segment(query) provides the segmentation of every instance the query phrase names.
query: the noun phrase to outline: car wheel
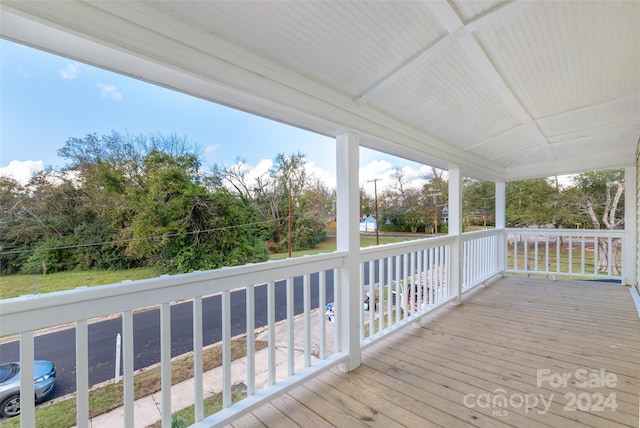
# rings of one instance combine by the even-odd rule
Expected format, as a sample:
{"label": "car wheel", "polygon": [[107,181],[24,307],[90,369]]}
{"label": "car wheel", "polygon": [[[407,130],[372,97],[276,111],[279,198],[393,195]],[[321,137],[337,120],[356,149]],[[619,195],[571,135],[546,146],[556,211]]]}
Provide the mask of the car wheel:
{"label": "car wheel", "polygon": [[11,396],[4,400],[0,406],[0,416],[8,418],[9,417],[16,416],[20,414],[20,394],[15,395]]}

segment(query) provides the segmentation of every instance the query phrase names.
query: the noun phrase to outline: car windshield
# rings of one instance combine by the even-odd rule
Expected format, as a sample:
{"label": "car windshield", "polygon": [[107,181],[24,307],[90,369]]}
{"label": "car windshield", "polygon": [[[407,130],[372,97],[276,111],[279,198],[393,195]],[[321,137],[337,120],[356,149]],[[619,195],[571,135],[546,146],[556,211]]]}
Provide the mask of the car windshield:
{"label": "car windshield", "polygon": [[0,382],[4,382],[14,376],[19,370],[19,366],[16,364],[8,363],[10,364],[1,364],[0,367]]}

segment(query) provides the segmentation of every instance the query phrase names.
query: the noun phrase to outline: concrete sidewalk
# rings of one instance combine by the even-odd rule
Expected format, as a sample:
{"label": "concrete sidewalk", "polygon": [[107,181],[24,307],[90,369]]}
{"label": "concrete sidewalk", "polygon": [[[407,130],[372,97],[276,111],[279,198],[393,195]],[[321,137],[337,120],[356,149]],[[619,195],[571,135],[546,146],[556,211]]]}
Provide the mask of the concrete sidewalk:
{"label": "concrete sidewalk", "polygon": [[[146,427],[160,421],[162,417],[160,400],[161,392],[156,393],[136,400],[134,406],[135,427]],[[288,345],[287,340],[288,330],[286,320],[276,325],[276,381],[286,378],[288,374]],[[171,391],[172,413],[192,406],[194,402],[194,379],[190,379],[172,386]],[[107,428],[124,427],[124,413],[122,407],[107,413],[97,416],[90,420],[90,427],[95,428]],[[297,317],[294,322],[294,354],[296,370],[304,368],[304,317]],[[268,387],[268,347],[256,352],[255,361],[256,369],[256,392]],[[220,392],[222,387],[222,369],[220,367],[204,373],[203,379],[204,389],[204,399]],[[246,384],[246,357],[232,361],[231,367],[231,385]],[[319,311],[315,310],[311,315],[312,335],[312,354],[317,352],[319,341]],[[332,331],[334,324],[327,322],[327,350],[333,350],[333,336]],[[257,340],[267,340],[268,331],[258,334]]]}

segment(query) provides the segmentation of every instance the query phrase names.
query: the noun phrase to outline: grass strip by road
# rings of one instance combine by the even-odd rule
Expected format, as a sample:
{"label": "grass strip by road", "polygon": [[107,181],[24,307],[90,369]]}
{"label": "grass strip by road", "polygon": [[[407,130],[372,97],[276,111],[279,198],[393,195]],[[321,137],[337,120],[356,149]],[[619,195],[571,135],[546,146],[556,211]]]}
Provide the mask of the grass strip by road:
{"label": "grass strip by road", "polygon": [[[194,410],[194,405],[172,414],[172,428],[182,428],[187,427],[195,423]],[[204,400],[203,412],[206,417],[215,413],[222,409],[222,393],[217,393]],[[232,390],[232,403],[235,403],[245,398],[246,398],[246,392],[234,387]],[[147,427],[148,428],[161,428],[163,422],[159,421]]]}
{"label": "grass strip by road", "polygon": [[[76,425],[76,400],[75,397],[41,406],[36,409],[36,427],[59,428],[68,428]],[[122,382],[115,384],[108,384],[92,389],[89,394],[90,418],[106,413],[123,405],[123,389]],[[134,395],[136,399],[158,392],[161,388],[160,366],[138,372],[134,378]],[[184,356],[175,358],[172,362],[171,375],[172,385],[193,378],[193,356],[189,354]],[[222,352],[221,344],[216,344],[203,350],[203,370],[207,371],[222,365]],[[239,338],[231,341],[231,356],[232,360],[246,356],[246,339]],[[20,426],[20,416],[0,422],[0,428],[16,428]],[[208,414],[215,413],[219,408],[212,407],[216,400],[215,396],[206,403]],[[256,350],[265,348],[268,343],[261,341],[256,341]]]}

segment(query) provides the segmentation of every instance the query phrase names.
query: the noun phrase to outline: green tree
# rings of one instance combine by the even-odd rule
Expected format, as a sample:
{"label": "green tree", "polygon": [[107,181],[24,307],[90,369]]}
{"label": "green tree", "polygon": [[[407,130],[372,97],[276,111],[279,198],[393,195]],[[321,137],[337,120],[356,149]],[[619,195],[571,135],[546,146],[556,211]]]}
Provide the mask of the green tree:
{"label": "green tree", "polygon": [[554,216],[553,210],[554,206],[553,201],[557,191],[549,182],[546,178],[534,179],[510,182],[506,184],[506,216],[507,226],[512,227],[543,226],[549,225],[553,222]]}
{"label": "green tree", "polygon": [[153,151],[143,159],[142,165],[145,182],[134,196],[140,207],[129,228],[123,230],[128,241],[127,252],[130,256],[173,271],[184,272],[199,269],[210,269],[266,260],[266,249],[263,241],[255,229],[257,217],[251,208],[222,187],[211,193],[203,183],[203,178],[199,175],[200,163],[195,155],[186,154],[175,156],[163,152]]}

